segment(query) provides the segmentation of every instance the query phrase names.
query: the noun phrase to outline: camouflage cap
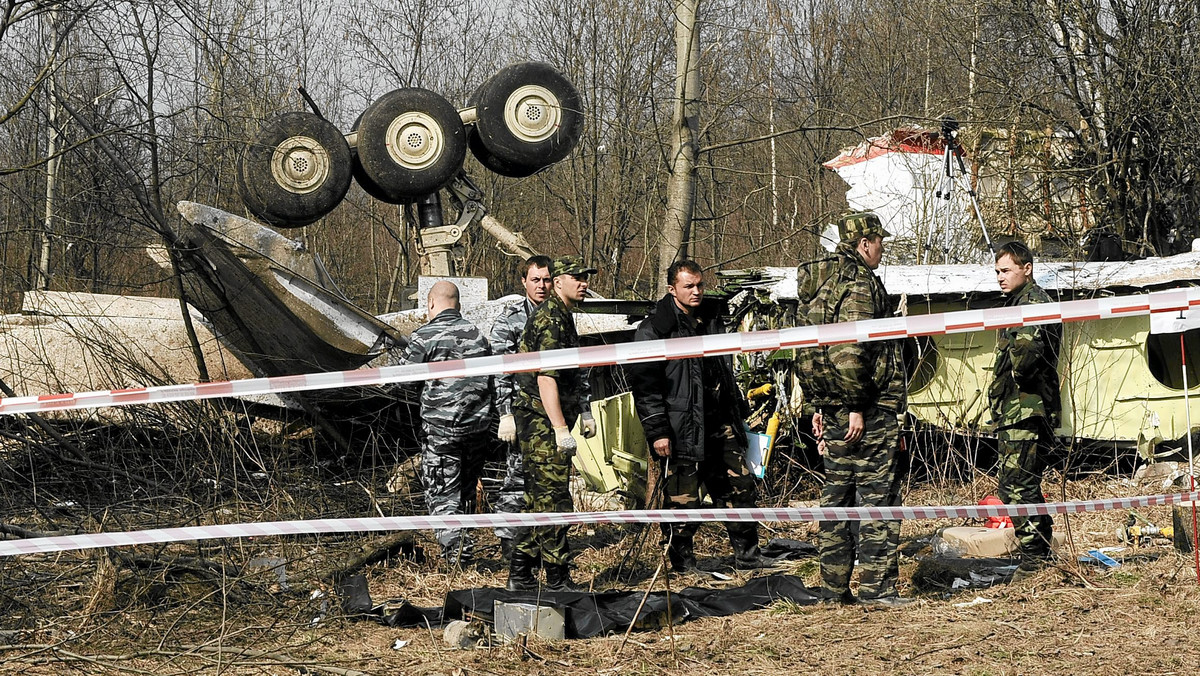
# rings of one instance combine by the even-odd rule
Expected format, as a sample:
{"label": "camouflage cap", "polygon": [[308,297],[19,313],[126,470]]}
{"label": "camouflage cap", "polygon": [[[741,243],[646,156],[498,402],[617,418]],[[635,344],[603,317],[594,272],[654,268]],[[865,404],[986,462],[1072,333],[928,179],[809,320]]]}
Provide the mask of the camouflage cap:
{"label": "camouflage cap", "polygon": [[892,234],[885,230],[878,216],[872,212],[854,212],[844,215],[840,220],[838,226],[841,241],[848,242],[855,242],[861,238],[875,236],[888,237]]}
{"label": "camouflage cap", "polygon": [[562,256],[553,260],[552,275],[554,277],[565,274],[573,275],[592,274],[598,273],[596,269],[588,267],[579,256]]}

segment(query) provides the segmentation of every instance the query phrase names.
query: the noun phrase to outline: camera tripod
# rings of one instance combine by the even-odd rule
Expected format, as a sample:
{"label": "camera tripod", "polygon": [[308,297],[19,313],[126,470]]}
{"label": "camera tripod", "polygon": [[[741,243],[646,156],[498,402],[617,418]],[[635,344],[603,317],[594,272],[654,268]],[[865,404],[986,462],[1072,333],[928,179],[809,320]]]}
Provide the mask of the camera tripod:
{"label": "camera tripod", "polygon": [[[942,165],[942,172],[935,195],[939,200],[943,200],[943,207],[934,210],[946,215],[942,246],[943,262],[949,263],[950,237],[949,216],[951,212],[951,200],[956,181],[961,181],[968,176],[958,140],[959,123],[953,117],[947,116],[942,119],[940,132],[944,142]],[[989,250],[994,254],[995,248],[984,223],[976,193],[967,179],[966,189],[975,215]],[[935,237],[934,229],[931,225],[926,237],[922,264],[929,264]]]}

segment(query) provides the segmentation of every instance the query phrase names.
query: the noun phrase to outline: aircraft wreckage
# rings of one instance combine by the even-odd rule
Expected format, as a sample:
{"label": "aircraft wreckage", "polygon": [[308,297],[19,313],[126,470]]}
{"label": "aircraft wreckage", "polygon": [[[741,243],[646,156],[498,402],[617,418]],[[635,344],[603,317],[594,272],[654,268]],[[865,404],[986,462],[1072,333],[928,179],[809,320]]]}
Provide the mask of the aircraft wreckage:
{"label": "aircraft wreckage", "polygon": [[[340,292],[317,258],[294,241],[256,222],[196,203],[182,202],[176,235],[200,264],[183,270],[207,364],[215,377],[231,378],[342,370],[387,362],[389,351],[402,347],[407,333],[425,321],[420,309],[375,316],[354,305]],[[4,316],[0,336],[0,376],[20,393],[41,393],[196,380],[196,375],[175,300],[42,292],[27,294],[23,314]],[[1187,434],[1180,337],[1190,353],[1200,350],[1200,316],[1151,316],[1068,324],[1064,327],[1062,436],[1110,443],[1120,448],[1138,447],[1148,458],[1160,441],[1178,439]],[[986,432],[990,421],[985,398],[993,357],[994,331],[910,339],[910,414],[927,426],[967,433]],[[1170,257],[1120,262],[1086,263],[1038,262],[1034,277],[1054,298],[1063,300],[1154,291],[1200,281],[1200,251]],[[999,306],[1003,302],[989,268],[978,265],[881,266],[884,283],[910,315]],[[644,467],[645,445],[627,394],[594,402],[604,434],[581,445],[580,470],[597,489],[621,487]],[[722,272],[730,309],[743,331],[786,326],[795,307],[795,269],[788,267]],[[254,403],[300,408],[334,417],[395,419],[396,396],[385,388],[357,388],[353,394],[340,390],[302,402],[259,396]],[[773,382],[787,418],[799,418],[798,399],[786,354],[746,355],[739,360],[747,387]],[[580,333],[595,340],[627,340],[638,313],[580,314]],[[482,297],[464,307],[465,316],[485,328],[516,295],[489,301]],[[1200,378],[1191,365],[1186,378],[1194,394]],[[751,422],[764,430],[765,416]],[[585,301],[608,310],[606,302]]]}
{"label": "aircraft wreckage", "polygon": [[[1119,448],[1137,447],[1148,460],[1159,442],[1180,439],[1187,434],[1185,399],[1200,393],[1198,373],[1189,359],[1186,398],[1181,358],[1181,337],[1189,355],[1200,354],[1200,315],[1188,312],[1184,317],[1155,315],[1065,324],[1060,362],[1063,409],[1060,437],[1111,443]],[[969,434],[986,432],[991,424],[986,394],[994,358],[995,331],[983,331],[908,339],[909,413],[924,425]],[[1056,301],[1149,292],[1200,283],[1200,250],[1169,257],[1119,262],[1035,262],[1034,278]],[[1001,306],[1004,302],[989,266],[965,265],[881,266],[877,271],[887,289],[909,316]],[[784,326],[796,307],[796,268],[763,268],[720,273],[727,285],[742,290],[731,302],[731,309],[742,317],[741,329]]]}
{"label": "aircraft wreckage", "polygon": [[[273,227],[295,227],[314,221],[339,203],[352,176],[374,197],[403,206],[417,222],[430,273],[453,278],[456,246],[466,228],[478,225],[517,255],[533,254],[525,240],[487,216],[480,193],[461,168],[468,147],[488,169],[509,176],[526,176],[565,157],[578,140],[578,94],[546,64],[517,64],[479,88],[470,108],[452,113],[422,90],[398,90],[368,108],[351,134],[343,135],[313,113],[288,113],[269,123],[243,159],[238,184],[248,209]],[[181,202],[172,235],[205,363],[213,379],[286,375],[384,364],[425,317],[420,309],[375,317],[343,295],[318,259],[299,243],[262,224],[197,203]],[[30,291],[19,314],[0,318],[0,377],[19,395],[196,381],[199,376],[176,300]],[[1152,455],[1159,442],[1187,434],[1180,338],[1193,355],[1200,349],[1200,317],[1155,316],[1071,324],[1064,328],[1062,437],[1100,441]],[[910,414],[924,425],[964,433],[986,433],[989,423],[986,401],[995,337],[992,331],[909,340]],[[1170,257],[1111,263],[1035,263],[1037,282],[1060,300],[1150,291],[1200,283],[1200,251]],[[878,272],[909,315],[989,307],[1003,303],[989,265],[883,266]],[[592,488],[607,492],[645,477],[646,445],[628,393],[593,402],[601,435],[581,442],[576,465]],[[732,325],[747,331],[788,325],[797,309],[794,267],[721,272]],[[397,421],[412,429],[413,407],[392,388],[373,387],[252,399],[253,405],[301,409],[320,420],[358,420],[384,432]],[[749,422],[752,430],[769,432],[768,447],[800,419],[800,392],[786,353],[739,357],[741,380],[759,409]],[[588,299],[577,321],[584,340],[627,340],[649,303]],[[486,330],[515,295],[489,301],[485,279],[456,278],[464,292],[464,316]],[[458,209],[457,221],[443,223],[442,189]],[[151,249],[151,256],[166,266],[165,250]],[[1186,383],[1200,384],[1190,365]]]}

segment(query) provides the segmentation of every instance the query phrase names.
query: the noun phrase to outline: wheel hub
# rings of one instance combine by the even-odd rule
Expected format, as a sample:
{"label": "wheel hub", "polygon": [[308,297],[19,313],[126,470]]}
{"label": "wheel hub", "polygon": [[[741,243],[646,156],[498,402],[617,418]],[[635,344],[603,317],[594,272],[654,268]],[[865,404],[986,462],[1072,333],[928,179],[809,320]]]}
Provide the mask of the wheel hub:
{"label": "wheel hub", "polygon": [[409,169],[421,169],[435,163],[441,155],[444,147],[444,140],[442,128],[431,115],[420,112],[409,112],[394,118],[389,125],[385,137],[389,155],[398,164]]}
{"label": "wheel hub", "polygon": [[536,143],[550,138],[558,129],[561,123],[562,115],[561,105],[557,97],[547,88],[536,85],[526,85],[515,90],[507,99],[504,111],[506,124],[513,135],[525,142]]}
{"label": "wheel hub", "polygon": [[320,143],[311,137],[301,136],[294,136],[283,141],[276,146],[271,163],[272,176],[278,185],[289,192],[300,195],[316,191],[330,175],[330,159],[328,153]]}

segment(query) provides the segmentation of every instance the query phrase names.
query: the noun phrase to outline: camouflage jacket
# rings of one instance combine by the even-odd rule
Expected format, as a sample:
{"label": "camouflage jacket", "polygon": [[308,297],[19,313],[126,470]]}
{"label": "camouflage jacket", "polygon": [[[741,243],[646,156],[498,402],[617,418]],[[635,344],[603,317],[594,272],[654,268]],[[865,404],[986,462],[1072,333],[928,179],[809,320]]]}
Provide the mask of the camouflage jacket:
{"label": "camouflage jacket", "polygon": [[[497,317],[491,329],[490,342],[494,354],[508,354],[518,352],[520,345],[520,340],[529,316],[533,313],[535,306],[528,298],[523,298],[509,306]],[[517,388],[515,374],[502,374],[495,377],[495,402],[497,413],[501,415],[511,415]],[[590,403],[590,385],[586,374],[581,381],[581,395],[580,404],[581,410],[588,410]]]}
{"label": "camouflage jacket", "polygon": [[[572,312],[556,293],[551,293],[546,301],[537,306],[528,319],[521,337],[519,351],[525,353],[579,347],[579,341]],[[572,426],[583,410],[579,402],[584,401],[586,373],[580,368],[517,373],[515,378],[518,390],[515,405],[522,405],[540,412],[544,411],[537,382],[538,376],[547,376],[555,379],[558,385],[560,404],[568,426]]]}
{"label": "camouflage jacket", "polygon": [[[478,432],[491,422],[491,376],[471,376],[459,378],[429,380],[424,382],[421,395],[421,413],[424,426],[443,435],[458,435]],[[486,340],[476,326],[463,318],[458,310],[446,309],[411,334],[409,342],[400,359],[401,364],[425,363],[491,355],[491,350]]]}
{"label": "camouflage jacket", "polygon": [[[902,343],[897,340],[824,346],[798,350],[799,370],[807,397],[817,407],[843,406],[852,411],[864,411],[874,406],[893,412],[905,411],[907,396],[907,385],[902,356]],[[896,310],[880,280],[851,245],[843,242],[838,245],[834,256],[801,266],[798,271],[799,316],[804,323],[816,325],[891,317]]]}
{"label": "camouflage jacket", "polygon": [[[1025,326],[998,330],[993,376],[989,389],[989,402],[996,427],[1007,427],[1032,418],[1043,418],[1053,427],[1058,427],[1061,410],[1059,377],[1057,368],[1061,337],[1061,324],[1052,324],[1041,326]],[[1013,306],[1052,302],[1047,293],[1031,280],[1007,299],[1006,306]]]}

